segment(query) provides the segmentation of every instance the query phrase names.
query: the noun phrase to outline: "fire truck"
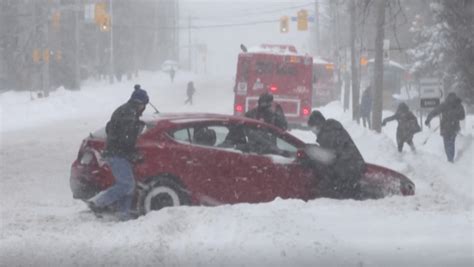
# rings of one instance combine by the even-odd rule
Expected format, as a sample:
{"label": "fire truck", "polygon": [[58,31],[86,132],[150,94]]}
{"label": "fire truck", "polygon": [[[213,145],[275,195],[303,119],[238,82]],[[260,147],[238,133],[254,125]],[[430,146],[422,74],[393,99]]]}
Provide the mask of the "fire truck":
{"label": "fire truck", "polygon": [[314,57],[313,60],[313,96],[313,105],[316,107],[326,104],[337,99],[339,92],[336,90],[334,74],[334,64],[318,57]]}
{"label": "fire truck", "polygon": [[298,127],[305,126],[312,107],[312,75],[313,61],[311,56],[298,54],[294,46],[290,45],[271,45],[265,44],[258,47],[244,51],[238,55],[237,71],[234,89],[235,96],[234,105],[234,115],[243,115],[249,110],[257,106],[258,97],[265,92],[270,92],[274,97],[274,103],[278,103],[282,107],[290,127]]}

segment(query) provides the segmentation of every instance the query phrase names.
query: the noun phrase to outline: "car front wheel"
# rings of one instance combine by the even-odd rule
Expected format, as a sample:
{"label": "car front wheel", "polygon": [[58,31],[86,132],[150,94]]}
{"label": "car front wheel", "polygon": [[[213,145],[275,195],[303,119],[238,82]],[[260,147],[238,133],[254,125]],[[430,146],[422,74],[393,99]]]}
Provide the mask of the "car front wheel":
{"label": "car front wheel", "polygon": [[183,188],[176,182],[172,179],[167,177],[160,177],[153,179],[150,183],[143,191],[140,195],[140,208],[142,214],[146,214],[151,211],[155,211],[167,207],[179,206],[184,205],[189,205],[189,199],[187,194]]}

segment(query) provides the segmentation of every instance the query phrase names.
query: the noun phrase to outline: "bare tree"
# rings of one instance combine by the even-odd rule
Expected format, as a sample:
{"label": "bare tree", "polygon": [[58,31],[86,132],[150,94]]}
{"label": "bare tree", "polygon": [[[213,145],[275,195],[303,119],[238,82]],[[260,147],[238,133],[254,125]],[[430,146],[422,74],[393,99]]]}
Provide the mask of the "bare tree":
{"label": "bare tree", "polygon": [[360,93],[359,84],[358,77],[359,79],[358,70],[359,60],[357,60],[356,49],[356,30],[357,32],[356,24],[356,20],[357,12],[355,0],[351,0],[350,5],[350,35],[351,57],[351,66],[352,88],[352,106],[353,120],[355,120],[359,123],[360,118],[359,109],[359,97]]}
{"label": "bare tree", "polygon": [[375,44],[375,50],[374,73],[374,93],[373,110],[372,115],[373,129],[380,133],[381,131],[382,112],[383,106],[383,72],[384,74],[383,65],[383,44],[384,36],[385,14],[385,8],[388,0],[377,0],[377,4],[376,8],[377,12],[376,33]]}

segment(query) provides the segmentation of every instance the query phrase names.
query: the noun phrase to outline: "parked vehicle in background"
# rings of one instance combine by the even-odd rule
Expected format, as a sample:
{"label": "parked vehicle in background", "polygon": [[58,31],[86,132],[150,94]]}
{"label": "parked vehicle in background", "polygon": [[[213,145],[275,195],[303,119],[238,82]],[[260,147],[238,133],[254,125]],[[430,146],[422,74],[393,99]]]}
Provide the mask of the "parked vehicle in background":
{"label": "parked vehicle in background", "polygon": [[[134,206],[139,213],[143,214],[169,206],[190,205],[209,205],[268,202],[278,197],[285,199],[290,198],[309,200],[318,197],[318,177],[307,161],[318,157],[317,145],[308,145],[288,132],[266,123],[240,116],[209,114],[159,114],[144,120],[145,126],[137,142],[138,153],[143,154],[143,161],[134,166],[134,174],[137,184]],[[114,177],[101,155],[105,145],[105,129],[93,133],[82,142],[78,155],[71,167],[70,185],[74,198],[86,200],[112,185],[114,181]],[[380,166],[368,164],[361,182],[363,188],[380,197],[391,195],[413,195],[415,187],[413,183],[404,175]]]}
{"label": "parked vehicle in background", "polygon": [[234,89],[235,94],[234,107],[234,115],[243,115],[249,110],[256,106],[259,96],[265,92],[270,92],[274,97],[274,102],[280,105],[283,109],[285,115],[290,127],[297,127],[304,126],[311,111],[312,105],[312,57],[308,55],[299,55],[293,45],[271,45],[265,44],[241,53],[238,56],[237,71]]}
{"label": "parked vehicle in background", "polygon": [[171,60],[167,60],[163,62],[161,66],[161,70],[168,73],[172,70],[176,71],[179,70],[179,63],[177,61]]}
{"label": "parked vehicle in background", "polygon": [[339,98],[340,94],[339,90],[336,86],[335,78],[334,73],[334,64],[330,62],[318,57],[313,57],[312,84],[312,91],[313,89],[312,99],[313,107],[319,107],[324,105]]}

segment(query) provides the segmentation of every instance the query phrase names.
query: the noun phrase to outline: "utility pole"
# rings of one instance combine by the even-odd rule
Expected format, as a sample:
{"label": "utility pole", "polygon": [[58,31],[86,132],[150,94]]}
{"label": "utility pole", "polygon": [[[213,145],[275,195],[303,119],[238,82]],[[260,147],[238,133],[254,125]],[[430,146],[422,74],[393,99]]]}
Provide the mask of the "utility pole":
{"label": "utility pole", "polygon": [[358,67],[359,61],[357,60],[356,53],[355,43],[356,39],[356,30],[357,32],[356,23],[357,23],[356,18],[356,5],[355,0],[351,0],[350,5],[350,32],[351,54],[351,65],[352,87],[352,112],[353,120],[356,120],[358,124],[360,118],[359,113],[359,92],[358,71]]}
{"label": "utility pole", "polygon": [[379,133],[381,132],[381,128],[383,103],[383,76],[384,72],[383,67],[383,46],[384,34],[385,14],[386,0],[377,0],[377,4],[376,8],[377,12],[376,31],[375,48],[374,75],[374,85],[372,89],[374,94],[373,108],[372,117],[372,121],[373,129]]}
{"label": "utility pole", "polygon": [[41,48],[43,58],[41,71],[42,83],[42,91],[45,97],[49,96],[50,78],[50,67],[49,63],[50,59],[49,36],[49,28],[50,6],[48,1],[48,4],[40,7],[41,9],[41,19],[43,20],[41,24],[41,33],[42,37]]}
{"label": "utility pole", "polygon": [[190,14],[188,17],[188,67],[189,71],[191,71],[192,65],[192,47],[191,32],[192,18]]}
{"label": "utility pole", "polygon": [[315,0],[315,16],[314,20],[315,20],[314,26],[315,24],[314,31],[314,55],[319,55],[320,53],[320,22],[319,3],[318,1],[320,0]]}
{"label": "utility pole", "polygon": [[114,18],[113,9],[113,0],[110,0],[110,8],[109,12],[110,16],[110,46],[109,51],[110,53],[109,57],[110,63],[109,61],[110,67],[110,73],[109,80],[110,84],[113,84],[114,82],[114,71],[115,73],[114,66],[114,43],[113,36],[114,24],[113,22]]}
{"label": "utility pole", "polygon": [[73,7],[74,14],[75,18],[74,32],[75,40],[75,49],[74,54],[75,58],[74,63],[74,89],[80,90],[80,84],[81,80],[80,73],[80,67],[79,69],[80,63],[79,64],[80,56],[80,46],[79,25],[79,17],[80,7],[78,3],[75,3]]}

